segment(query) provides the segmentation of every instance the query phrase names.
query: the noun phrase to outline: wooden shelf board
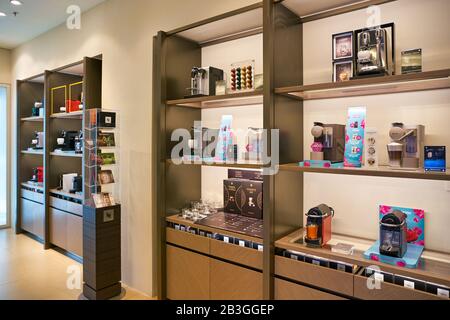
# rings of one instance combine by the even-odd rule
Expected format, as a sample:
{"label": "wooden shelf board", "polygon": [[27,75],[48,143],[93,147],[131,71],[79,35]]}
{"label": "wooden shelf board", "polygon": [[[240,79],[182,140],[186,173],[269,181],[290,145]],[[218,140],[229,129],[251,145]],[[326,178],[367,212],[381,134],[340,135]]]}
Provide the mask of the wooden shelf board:
{"label": "wooden shelf board", "polygon": [[77,158],[81,158],[84,156],[81,154],[77,154],[73,152],[51,152],[50,154],[51,156],[68,157]]}
{"label": "wooden shelf board", "polygon": [[38,155],[42,155],[44,154],[43,150],[41,151],[34,151],[26,150],[22,150],[21,153],[23,154]]}
{"label": "wooden shelf board", "polygon": [[426,172],[422,170],[413,171],[409,170],[395,170],[385,166],[381,166],[377,169],[351,168],[324,168],[304,167],[300,167],[296,162],[291,164],[280,165],[279,169],[282,171],[290,171],[312,173],[337,174],[369,176],[380,177],[403,178],[415,179],[430,180],[450,181],[450,172],[443,173],[433,172]]}
{"label": "wooden shelf board", "polygon": [[263,239],[258,238],[226,230],[200,225],[190,220],[185,219],[178,215],[172,215],[167,217],[166,216],[166,221],[169,222],[191,227],[195,228],[214,233],[220,233],[220,234],[238,238],[244,240],[250,241],[258,243],[262,243]]}
{"label": "wooden shelf board", "polygon": [[76,111],[78,112],[64,113],[55,113],[50,116],[51,118],[62,119],[79,119],[81,120],[83,116],[83,111]]}
{"label": "wooden shelf board", "polygon": [[[337,235],[333,234],[331,241],[325,247],[319,248],[310,248],[303,244],[298,242],[303,236],[303,229],[300,229],[283,238],[275,242],[275,246],[282,249],[291,250],[314,255],[328,259],[340,261],[365,267],[376,265],[380,267],[382,271],[393,273],[450,286],[450,255],[425,250],[422,256],[422,262],[417,269],[411,269],[399,267],[375,261],[365,259],[363,253],[376,241],[341,235]],[[353,245],[355,246],[353,255],[348,255],[332,252],[332,246],[340,242]]]}
{"label": "wooden shelf board", "polygon": [[450,88],[450,69],[444,69],[413,74],[388,76],[353,80],[344,82],[315,84],[280,88],[275,89],[275,93],[285,95],[302,100],[311,100],[337,98],[397,93],[446,89]]}
{"label": "wooden shelf board", "polygon": [[52,194],[54,194],[66,197],[72,198],[78,200],[83,200],[83,196],[81,195],[69,193],[66,192],[61,190],[58,190],[55,188],[51,189],[48,191]]}
{"label": "wooden shelf board", "polygon": [[25,117],[20,119],[22,120],[20,121],[25,122],[43,122],[44,120],[44,118],[42,117]]}
{"label": "wooden shelf board", "polygon": [[[202,162],[196,162],[184,161],[179,165],[191,165],[206,166],[215,167],[236,168],[240,168],[257,169],[261,169],[265,166],[261,163],[257,163],[246,161],[239,162],[235,163],[221,162],[216,162],[212,163],[204,161]],[[167,165],[177,165],[170,159],[166,160]]]}
{"label": "wooden shelf board", "polygon": [[209,96],[192,98],[173,100],[168,100],[166,105],[188,107],[192,108],[205,109],[213,108],[234,107],[239,106],[258,105],[262,105],[263,101],[263,95],[261,89],[256,91],[246,92],[240,93],[223,95],[217,96]]}
{"label": "wooden shelf board", "polygon": [[396,0],[334,0],[320,1],[298,0],[284,0],[283,5],[295,13],[302,18],[302,22],[304,23],[321,19],[354,11],[364,9],[373,5],[379,5],[394,1]]}

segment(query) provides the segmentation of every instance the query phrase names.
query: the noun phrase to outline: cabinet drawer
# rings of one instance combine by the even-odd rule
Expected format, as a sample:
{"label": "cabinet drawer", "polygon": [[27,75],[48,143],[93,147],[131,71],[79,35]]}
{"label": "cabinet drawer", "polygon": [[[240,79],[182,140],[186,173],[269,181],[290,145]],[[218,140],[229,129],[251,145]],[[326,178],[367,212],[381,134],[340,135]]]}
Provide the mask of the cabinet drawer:
{"label": "cabinet drawer", "polygon": [[54,208],[60,210],[64,211],[68,211],[67,208],[67,201],[54,197],[50,196],[49,199],[49,205]]}
{"label": "cabinet drawer", "polygon": [[83,255],[83,224],[82,217],[70,214],[67,214],[67,249],[68,251],[77,255],[81,258]]}
{"label": "cabinet drawer", "polygon": [[50,207],[49,213],[50,217],[49,222],[50,220],[50,242],[55,245],[63,249],[67,250],[67,232],[66,234],[67,226],[67,222],[66,213],[56,209]]}
{"label": "cabinet drawer", "polygon": [[40,193],[32,191],[25,189],[21,189],[21,197],[25,199],[37,202],[41,204],[43,204],[44,200],[44,195]]}
{"label": "cabinet drawer", "polygon": [[26,199],[21,198],[21,227],[22,229],[35,235],[42,239],[44,238],[44,218],[45,212],[44,205],[39,203],[34,202]]}
{"label": "cabinet drawer", "polygon": [[210,258],[202,255],[168,245],[166,246],[167,272],[167,297],[172,300],[206,300],[210,298]]}
{"label": "cabinet drawer", "polygon": [[211,263],[210,272],[211,300],[261,300],[263,297],[263,280],[262,273],[217,260],[213,259],[210,259]]}
{"label": "cabinet drawer", "polygon": [[211,239],[210,248],[211,255],[217,257],[237,263],[258,269],[262,271],[263,261],[263,253],[257,250],[226,243],[222,241]]}
{"label": "cabinet drawer", "polygon": [[210,253],[210,239],[208,238],[196,235],[186,232],[175,230],[171,228],[166,228],[166,240],[167,242],[203,253],[208,254]]}
{"label": "cabinet drawer", "polygon": [[56,209],[50,208],[49,215],[50,213],[50,242],[55,245],[69,252],[82,257],[83,253],[83,222],[81,217]]}
{"label": "cabinet drawer", "polygon": [[310,288],[287,281],[280,279],[275,279],[275,299],[278,300],[347,300],[347,299],[331,294],[314,289]]}
{"label": "cabinet drawer", "polygon": [[385,282],[381,282],[379,288],[369,289],[368,281],[375,281],[369,278],[359,275],[355,275],[354,282],[354,296],[357,298],[367,300],[440,300],[444,299],[432,294],[416,290],[406,288],[399,285],[389,283]]}
{"label": "cabinet drawer", "polygon": [[323,267],[278,256],[275,256],[275,274],[283,277],[307,284],[330,290],[336,292],[349,296],[353,296],[353,281],[354,275],[352,274]]}

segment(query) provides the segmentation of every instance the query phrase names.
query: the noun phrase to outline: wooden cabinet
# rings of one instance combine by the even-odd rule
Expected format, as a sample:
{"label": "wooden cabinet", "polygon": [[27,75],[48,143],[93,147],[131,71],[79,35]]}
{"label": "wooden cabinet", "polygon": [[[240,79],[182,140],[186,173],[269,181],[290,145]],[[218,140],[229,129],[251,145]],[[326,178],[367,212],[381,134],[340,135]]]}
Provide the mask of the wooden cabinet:
{"label": "wooden cabinet", "polygon": [[331,294],[311,288],[307,287],[291,282],[275,278],[275,299],[278,300],[347,300],[345,298]]}
{"label": "wooden cabinet", "polygon": [[22,198],[21,201],[21,215],[22,219],[21,224],[21,228],[26,231],[42,239],[44,238],[44,216],[45,214],[44,205],[39,203]]}
{"label": "wooden cabinet", "polygon": [[167,297],[172,300],[207,300],[210,296],[210,283],[209,279],[210,271],[210,259],[211,258],[185,250],[169,245],[167,245],[166,257],[167,261]]}
{"label": "wooden cabinet", "polygon": [[211,259],[210,274],[210,286],[211,292],[210,299],[215,300],[261,300],[263,297],[263,292],[262,283],[263,285],[262,273],[258,272],[214,259]]}
{"label": "wooden cabinet", "polygon": [[65,212],[54,208],[50,208],[50,242],[55,245],[65,250],[78,256],[82,257],[83,253],[83,234],[82,217]]}

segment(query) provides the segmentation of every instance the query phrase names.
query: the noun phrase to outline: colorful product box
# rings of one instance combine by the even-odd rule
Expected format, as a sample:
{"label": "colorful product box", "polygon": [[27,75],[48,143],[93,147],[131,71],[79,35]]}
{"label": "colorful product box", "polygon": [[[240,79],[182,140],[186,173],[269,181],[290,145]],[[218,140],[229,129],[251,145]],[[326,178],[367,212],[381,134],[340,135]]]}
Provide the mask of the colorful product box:
{"label": "colorful product box", "polygon": [[345,141],[344,166],[347,167],[358,168],[362,167],[363,154],[364,146],[365,135],[366,119],[366,107],[356,107],[354,108],[349,108],[347,124]]}

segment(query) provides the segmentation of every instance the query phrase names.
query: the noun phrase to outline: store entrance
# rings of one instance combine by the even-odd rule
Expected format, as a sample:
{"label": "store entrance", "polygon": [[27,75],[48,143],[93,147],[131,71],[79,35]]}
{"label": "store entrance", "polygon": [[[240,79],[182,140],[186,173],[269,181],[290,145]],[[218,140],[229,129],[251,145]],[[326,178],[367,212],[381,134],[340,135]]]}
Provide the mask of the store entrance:
{"label": "store entrance", "polygon": [[8,111],[7,107],[8,93],[8,87],[0,85],[0,229],[5,228],[10,226],[10,217],[8,207],[8,183],[9,179],[8,160]]}

